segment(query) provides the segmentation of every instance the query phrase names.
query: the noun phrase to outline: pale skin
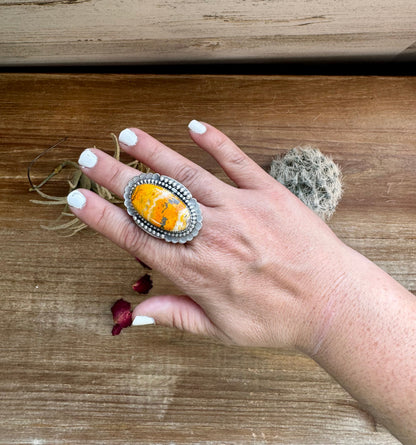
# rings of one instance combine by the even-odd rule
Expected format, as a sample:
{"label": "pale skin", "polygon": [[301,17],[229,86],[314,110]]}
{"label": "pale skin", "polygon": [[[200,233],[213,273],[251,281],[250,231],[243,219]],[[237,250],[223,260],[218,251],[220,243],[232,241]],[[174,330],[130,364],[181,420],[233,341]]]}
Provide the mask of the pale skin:
{"label": "pale skin", "polygon": [[[182,290],[183,295],[153,296],[137,306],[132,314],[153,317],[158,325],[175,327],[192,333],[210,336],[227,343],[274,348],[292,348],[310,356],[326,370],[370,412],[405,444],[416,444],[416,298],[387,274],[366,258],[343,243],[324,222],[246,155],[225,134],[205,123],[205,134],[189,133],[195,143],[215,158],[236,186],[228,185],[139,129],[131,129],[137,136],[137,143],[131,146],[120,144],[125,151],[154,170],[182,182],[200,203],[204,219],[202,229],[196,238],[184,245],[172,244],[152,237],[138,228],[124,210],[106,201],[89,190],[80,190],[87,200],[82,209],[71,208],[82,221],[172,280]],[[127,182],[139,173],[97,149],[90,149],[97,157],[96,166],[82,169],[92,179],[122,197]]]}

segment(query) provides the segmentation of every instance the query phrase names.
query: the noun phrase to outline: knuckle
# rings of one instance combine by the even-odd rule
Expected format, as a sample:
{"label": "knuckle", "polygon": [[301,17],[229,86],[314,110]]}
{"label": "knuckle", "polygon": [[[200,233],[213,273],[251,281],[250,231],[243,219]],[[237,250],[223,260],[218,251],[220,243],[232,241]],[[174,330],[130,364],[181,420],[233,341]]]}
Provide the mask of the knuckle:
{"label": "knuckle", "polygon": [[[144,149],[145,146],[146,154],[146,158],[151,159],[154,164],[157,165],[163,160],[166,146],[165,148],[160,142],[153,138],[148,135],[146,135],[143,140],[139,142]],[[138,157],[141,153],[137,153]],[[140,156],[138,159],[140,160]]]}
{"label": "knuckle", "polygon": [[138,228],[136,224],[132,221],[125,225],[120,228],[119,237],[119,243],[122,248],[126,250],[131,252],[135,252],[139,249],[145,249],[146,241],[146,237],[144,232]]}
{"label": "knuckle", "polygon": [[229,140],[225,135],[220,135],[222,136],[218,136],[217,140],[215,140],[214,145],[216,148],[216,150],[222,152],[222,151],[226,151],[229,149],[229,145],[230,141]]}
{"label": "knuckle", "polygon": [[116,218],[111,205],[106,205],[101,208],[96,217],[96,220],[94,225],[96,230],[101,233],[110,233],[114,234],[116,243],[122,248],[133,253],[137,251],[138,248],[143,249],[147,244],[147,234],[138,228],[136,224],[132,221],[126,223]]}
{"label": "knuckle", "polygon": [[148,154],[149,158],[153,159],[156,163],[157,162],[161,155],[161,151],[157,143],[151,140],[147,142],[146,146],[146,150]]}
{"label": "knuckle", "polygon": [[180,330],[185,331],[188,326],[189,328],[189,321],[186,320],[186,316],[185,315],[182,311],[178,310],[173,310],[172,315],[171,325],[176,328]]}
{"label": "knuckle", "polygon": [[186,164],[181,166],[176,170],[175,175],[175,179],[181,182],[187,186],[185,187],[190,187],[198,181],[199,174],[198,169],[192,166]]}
{"label": "knuckle", "polygon": [[117,184],[120,180],[122,176],[122,174],[121,170],[122,166],[118,164],[116,164],[113,168],[111,172],[111,174],[109,178],[109,184]]}
{"label": "knuckle", "polygon": [[228,162],[233,165],[236,165],[241,167],[245,167],[248,163],[249,161],[247,157],[243,152],[235,150],[230,150],[227,157],[227,162]]}
{"label": "knuckle", "polygon": [[223,154],[222,155],[227,163],[243,166],[247,165],[249,159],[246,154],[231,142],[227,137],[223,136],[224,137],[220,137],[216,143],[217,151]]}
{"label": "knuckle", "polygon": [[96,217],[96,221],[95,225],[98,231],[102,231],[108,223],[109,220],[111,220],[111,207],[107,205],[103,205],[105,206],[102,206],[99,212]]}

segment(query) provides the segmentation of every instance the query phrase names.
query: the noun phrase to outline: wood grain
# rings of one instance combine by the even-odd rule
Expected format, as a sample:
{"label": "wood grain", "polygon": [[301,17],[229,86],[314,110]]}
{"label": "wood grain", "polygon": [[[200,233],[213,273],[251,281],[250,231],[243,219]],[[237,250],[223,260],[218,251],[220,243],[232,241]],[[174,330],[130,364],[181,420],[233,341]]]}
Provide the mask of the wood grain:
{"label": "wood grain", "polygon": [[412,0],[379,0],[375,2],[356,0],[345,2],[326,0],[253,0],[214,1],[205,2],[189,0],[47,0],[0,0],[0,65],[92,63],[148,63],[253,60],[287,60],[311,58],[350,57],[391,59],[403,52],[416,41],[416,3]]}
{"label": "wood grain", "polygon": [[[61,238],[40,228],[40,224],[49,224],[60,211],[30,203],[26,170],[31,159],[65,135],[68,140],[39,161],[32,172],[36,183],[62,159],[76,159],[83,149],[94,145],[112,152],[113,146],[109,133],[137,125],[225,180],[217,164],[190,141],[185,127],[192,117],[208,121],[223,130],[265,169],[273,157],[299,144],[314,144],[341,165],[345,180],[345,195],[330,225],[345,242],[362,252],[415,293],[416,289],[416,78],[187,76],[0,74],[0,232],[1,266],[0,297],[1,336],[0,383],[0,444],[330,444],[391,445],[399,443],[311,360],[296,353],[222,346],[208,340],[163,328],[126,329],[119,337],[111,337],[111,304],[120,296],[137,304],[142,299],[131,290],[131,285],[142,273],[138,263],[106,240],[86,229],[73,238]],[[155,272],[153,294],[176,291],[171,284]],[[45,191],[65,195],[67,187],[63,180],[55,179]]]}

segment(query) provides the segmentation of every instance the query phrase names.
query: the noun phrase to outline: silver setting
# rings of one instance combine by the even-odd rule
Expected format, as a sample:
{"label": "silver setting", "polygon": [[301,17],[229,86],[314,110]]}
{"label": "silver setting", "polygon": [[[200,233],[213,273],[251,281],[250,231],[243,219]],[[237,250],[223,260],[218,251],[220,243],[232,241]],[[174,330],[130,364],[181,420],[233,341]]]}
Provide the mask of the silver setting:
{"label": "silver setting", "polygon": [[[144,173],[131,179],[126,186],[124,194],[124,203],[128,213],[133,219],[138,226],[152,236],[162,239],[168,242],[177,243],[185,243],[193,239],[198,233],[202,226],[202,214],[199,204],[186,187],[179,182],[167,176],[149,173]],[[182,200],[188,208],[190,212],[190,217],[187,228],[181,231],[173,232],[162,229],[150,223],[139,214],[134,207],[131,201],[132,194],[136,187],[142,184],[150,184],[157,185],[164,188],[172,193],[178,198]]]}

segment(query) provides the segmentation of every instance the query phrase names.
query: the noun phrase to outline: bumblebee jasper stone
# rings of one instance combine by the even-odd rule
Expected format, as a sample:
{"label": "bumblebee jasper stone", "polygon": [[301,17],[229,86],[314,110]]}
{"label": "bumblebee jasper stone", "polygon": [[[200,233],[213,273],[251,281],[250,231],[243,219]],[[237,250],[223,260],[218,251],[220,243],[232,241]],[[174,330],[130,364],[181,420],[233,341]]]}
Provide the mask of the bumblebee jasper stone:
{"label": "bumblebee jasper stone", "polygon": [[131,202],[137,213],[152,225],[169,232],[179,232],[186,229],[191,216],[190,210],[184,202],[170,191],[161,186],[149,183],[144,183],[136,186],[131,195]]}
{"label": "bumblebee jasper stone", "polygon": [[150,235],[172,243],[185,243],[192,240],[199,232],[202,227],[203,216],[198,202],[184,185],[172,178],[156,173],[143,173],[129,180],[124,192],[124,202],[127,212],[138,226]]}

